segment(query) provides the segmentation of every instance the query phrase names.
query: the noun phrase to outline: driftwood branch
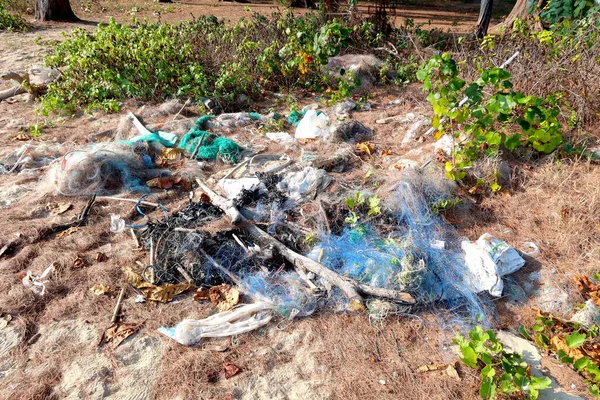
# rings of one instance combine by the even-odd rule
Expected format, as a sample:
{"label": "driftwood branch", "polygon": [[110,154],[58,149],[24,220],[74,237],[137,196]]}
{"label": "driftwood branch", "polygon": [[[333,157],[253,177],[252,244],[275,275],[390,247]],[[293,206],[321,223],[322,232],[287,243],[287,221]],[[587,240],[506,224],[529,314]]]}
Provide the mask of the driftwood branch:
{"label": "driftwood branch", "polygon": [[8,243],[0,249],[0,257],[13,252],[25,244],[33,244],[44,240],[50,236],[66,230],[73,227],[85,225],[91,208],[95,201],[96,197],[94,194],[90,199],[77,219],[71,222],[62,224],[58,224],[47,227],[40,230],[37,235],[32,238],[25,238],[21,237]]}
{"label": "driftwood branch", "polygon": [[29,92],[22,86],[16,86],[18,87],[11,88],[0,92],[0,101],[5,100],[14,96]]}
{"label": "driftwood branch", "polygon": [[217,194],[205,185],[202,181],[198,180],[198,182],[203,191],[210,197],[214,204],[220,207],[230,216],[234,215],[240,218],[239,222],[244,222],[243,226],[247,233],[256,240],[260,240],[268,243],[277,249],[279,253],[294,265],[298,269],[303,273],[306,271],[311,272],[321,277],[333,285],[337,286],[351,302],[362,305],[363,301],[361,294],[387,298],[410,304],[414,304],[415,300],[410,294],[389,289],[373,287],[369,285],[360,284],[355,280],[339,274],[329,269],[320,263],[300,254],[296,253],[248,220],[227,200]]}

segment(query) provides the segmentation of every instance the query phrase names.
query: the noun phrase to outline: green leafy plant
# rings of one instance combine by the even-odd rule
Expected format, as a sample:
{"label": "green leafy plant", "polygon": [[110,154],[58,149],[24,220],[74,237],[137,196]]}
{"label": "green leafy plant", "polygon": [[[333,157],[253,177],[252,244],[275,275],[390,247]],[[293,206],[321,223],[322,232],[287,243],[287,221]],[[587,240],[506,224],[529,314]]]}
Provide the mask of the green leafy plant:
{"label": "green leafy plant", "polygon": [[379,197],[375,196],[371,196],[368,201],[369,203],[369,209],[367,215],[370,216],[376,216],[381,214],[381,210],[380,206],[381,200]]}
{"label": "green leafy plant", "polygon": [[423,82],[424,91],[428,92],[427,100],[433,105],[434,116],[431,123],[437,129],[436,140],[446,134],[459,138],[459,145],[454,149],[452,161],[446,162],[446,172],[448,177],[455,180],[462,180],[466,175],[466,169],[470,167],[474,161],[484,156],[496,156],[500,150],[513,151],[524,145],[529,146],[539,152],[547,154],[553,152],[563,141],[561,132],[562,127],[557,118],[559,111],[556,97],[550,96],[544,99],[514,91],[509,72],[500,68],[485,69],[476,81],[468,85],[460,78],[458,64],[446,53],[440,56],[434,56],[421,67],[416,76]]}
{"label": "green leafy plant", "polygon": [[0,31],[5,30],[16,31],[20,31],[27,30],[27,25],[23,17],[19,15],[12,14],[9,10],[9,3],[5,0],[0,0]]}
{"label": "green leafy plant", "polygon": [[445,199],[441,199],[431,204],[431,208],[434,213],[437,214],[443,213],[449,210],[454,207],[458,206],[462,201],[460,197],[455,197],[453,198]]}
{"label": "green leafy plant", "polygon": [[356,192],[354,196],[350,196],[345,199],[347,205],[350,210],[353,210],[359,206],[363,205],[365,203],[365,199],[362,193],[360,192]]}
{"label": "green leafy plant", "polygon": [[600,398],[599,388],[600,378],[600,355],[596,349],[599,329],[596,324],[586,329],[576,322],[565,321],[550,314],[540,313],[535,322],[528,331],[525,326],[519,326],[519,331],[523,337],[532,341],[542,349],[554,353],[562,363],[570,366],[581,374],[585,379],[591,394],[595,397]]}
{"label": "green leafy plant", "polygon": [[485,331],[477,325],[469,333],[467,339],[458,333],[453,342],[458,345],[462,356],[461,361],[466,365],[479,371],[481,376],[480,394],[483,399],[495,399],[497,394],[516,395],[520,398],[531,399],[537,399],[540,391],[550,387],[551,382],[549,378],[532,377],[529,371],[530,366],[522,359],[520,354],[505,351],[502,344],[496,337],[492,330]]}

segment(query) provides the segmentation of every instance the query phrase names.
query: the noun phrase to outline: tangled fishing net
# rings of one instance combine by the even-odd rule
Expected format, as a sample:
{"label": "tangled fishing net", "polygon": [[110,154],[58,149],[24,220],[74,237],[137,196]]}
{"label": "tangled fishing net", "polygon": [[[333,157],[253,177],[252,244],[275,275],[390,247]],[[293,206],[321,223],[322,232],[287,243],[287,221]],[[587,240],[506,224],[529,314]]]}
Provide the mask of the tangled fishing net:
{"label": "tangled fishing net", "polygon": [[169,175],[168,171],[157,168],[153,160],[154,151],[150,145],[146,143],[137,142],[132,146],[117,142],[102,144],[96,144],[81,150],[72,151],[64,155],[54,166],[50,172],[50,180],[58,192],[67,196],[98,194],[107,194],[117,192],[123,189],[135,191],[147,191],[146,181],[154,178]]}

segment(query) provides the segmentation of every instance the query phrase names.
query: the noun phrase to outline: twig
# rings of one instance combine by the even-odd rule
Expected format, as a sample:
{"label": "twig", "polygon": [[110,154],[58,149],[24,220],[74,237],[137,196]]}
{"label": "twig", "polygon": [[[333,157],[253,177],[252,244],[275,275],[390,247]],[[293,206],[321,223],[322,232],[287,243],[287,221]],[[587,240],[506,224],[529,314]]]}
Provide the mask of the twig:
{"label": "twig", "polygon": [[78,219],[68,223],[60,224],[55,225],[41,229],[35,237],[31,238],[23,238],[21,237],[6,244],[0,251],[0,258],[8,252],[14,252],[17,248],[26,244],[33,244],[44,240],[50,235],[59,233],[73,227],[85,225],[90,210],[95,201],[96,197],[94,194],[85,206]]}
{"label": "twig", "polygon": [[195,160],[196,155],[206,136],[207,135],[204,135],[200,137],[200,139],[193,152],[191,155],[191,159],[194,160]]}
{"label": "twig", "polygon": [[189,104],[190,103],[190,99],[188,98],[177,114],[176,113],[172,120],[173,121],[177,120],[176,119],[181,113]]}
{"label": "twig", "polygon": [[181,266],[177,265],[176,268],[178,271],[185,279],[189,284],[193,284],[193,280],[191,277]]}
{"label": "twig", "polygon": [[159,207],[160,205],[161,204],[150,202],[145,201],[141,201],[134,199],[124,198],[108,196],[100,196],[96,199],[103,200],[114,200],[119,201],[130,202],[142,205],[153,207]]}
{"label": "twig", "polygon": [[126,287],[122,287],[119,295],[117,301],[111,320],[111,323],[116,323],[118,318],[121,307],[121,304],[125,293]]}
{"label": "twig", "polygon": [[214,201],[218,203],[217,205],[222,208],[225,212],[231,219],[232,224],[238,224],[239,222],[246,221],[246,219],[239,211],[235,206],[234,200],[228,201],[220,196],[211,189],[199,179],[196,180],[202,190]]}
{"label": "twig", "polygon": [[323,206],[323,204],[321,200],[319,198],[319,203],[320,211],[323,217],[325,224],[327,232],[327,233],[331,233],[331,230],[327,215]]}
{"label": "twig", "polygon": [[0,101],[2,101],[12,97],[21,94],[29,92],[23,87],[22,86],[18,86],[18,87],[11,88],[0,92]]}
{"label": "twig", "polygon": [[133,239],[136,245],[136,248],[140,249],[139,248],[141,247],[138,239],[134,232],[133,228],[130,228],[130,232]]}

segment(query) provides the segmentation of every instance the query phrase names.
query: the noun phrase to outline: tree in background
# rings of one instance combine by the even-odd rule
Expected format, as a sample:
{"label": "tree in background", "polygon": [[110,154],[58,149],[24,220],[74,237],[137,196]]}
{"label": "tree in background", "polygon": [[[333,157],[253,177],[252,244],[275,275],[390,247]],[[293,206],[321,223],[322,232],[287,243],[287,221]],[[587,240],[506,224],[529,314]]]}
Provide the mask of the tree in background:
{"label": "tree in background", "polygon": [[481,0],[480,12],[475,31],[475,36],[480,39],[481,39],[487,34],[490,21],[492,16],[492,12],[494,0]]}
{"label": "tree in background", "polygon": [[35,16],[37,20],[46,21],[63,21],[74,22],[80,20],[74,13],[70,5],[69,0],[36,0]]}

